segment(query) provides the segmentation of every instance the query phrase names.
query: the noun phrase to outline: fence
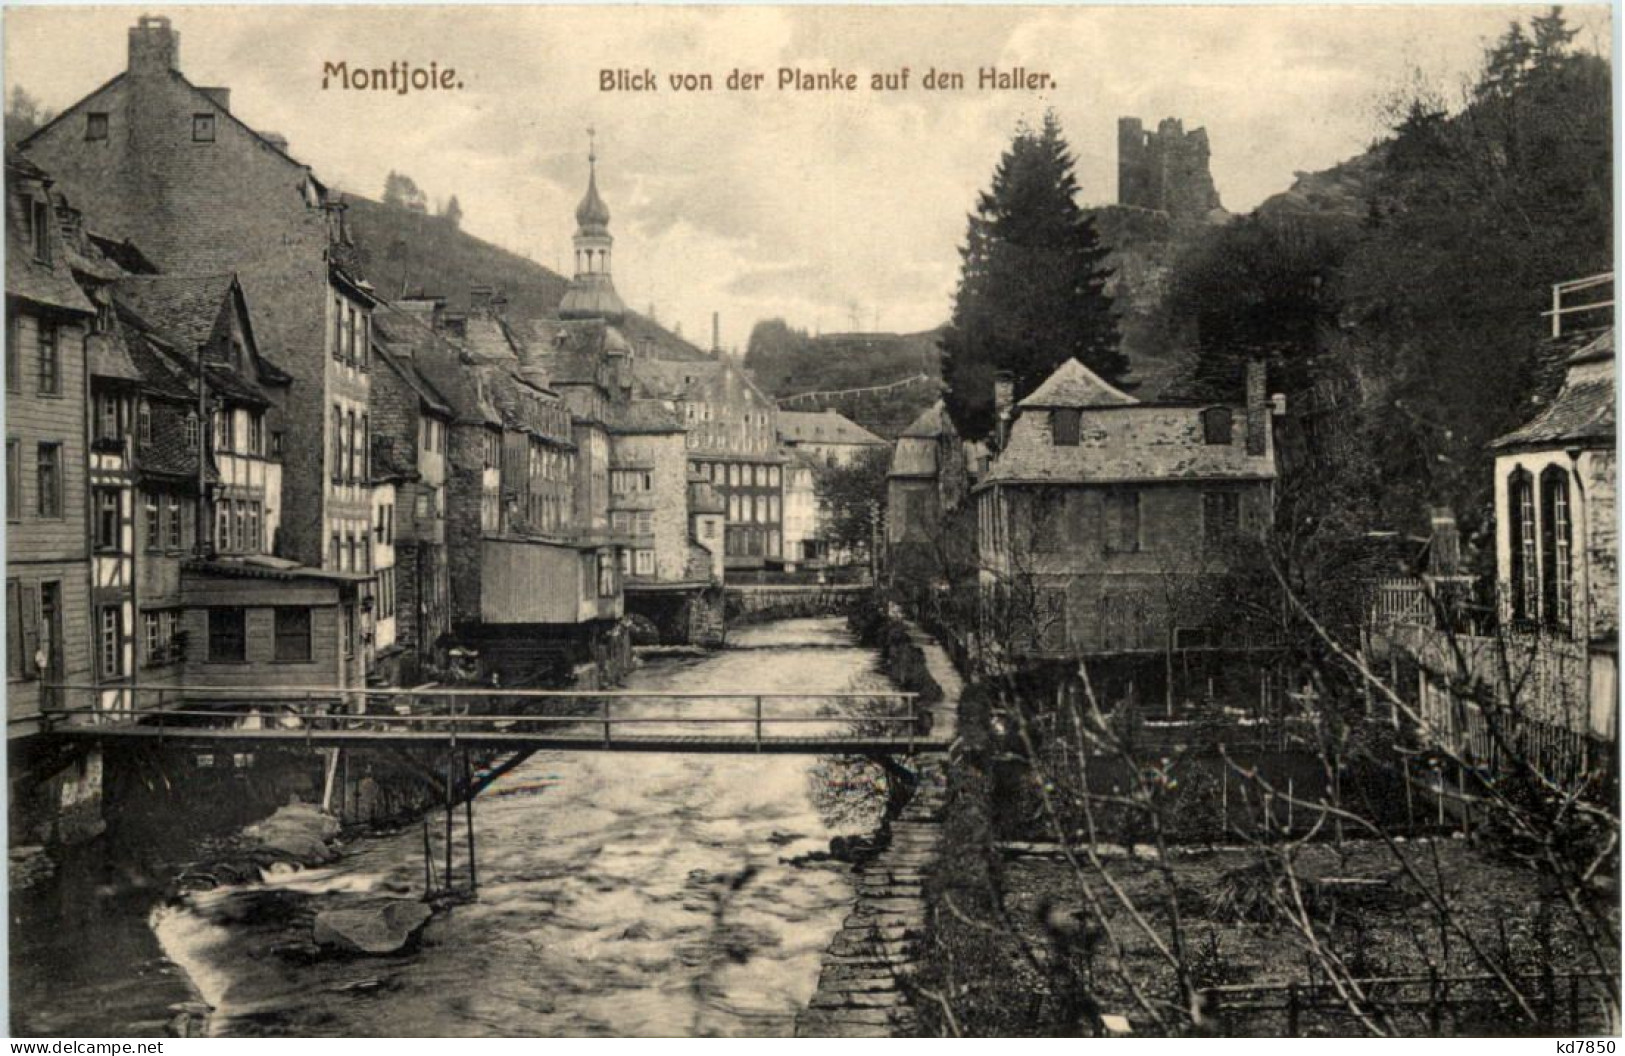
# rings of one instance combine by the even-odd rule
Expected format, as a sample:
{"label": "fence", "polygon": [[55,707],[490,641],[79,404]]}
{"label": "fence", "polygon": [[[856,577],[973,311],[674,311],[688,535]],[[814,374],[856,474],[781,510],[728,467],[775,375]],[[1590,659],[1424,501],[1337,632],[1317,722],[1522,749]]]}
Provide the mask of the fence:
{"label": "fence", "polygon": [[1521,1033],[1534,1036],[1618,1031],[1610,1010],[1618,991],[1618,977],[1598,971],[1560,972],[1549,969],[1509,976],[1536,1015],[1533,1023],[1517,1010],[1499,977],[1488,973],[1427,973],[1342,980],[1346,996],[1329,979],[1298,983],[1216,986],[1200,990],[1202,1005],[1226,1035],[1246,1034],[1249,1029],[1272,1035],[1301,1036],[1308,1020],[1328,1033],[1341,1034],[1362,1016],[1388,1018],[1402,1029],[1414,1025],[1431,1035]]}

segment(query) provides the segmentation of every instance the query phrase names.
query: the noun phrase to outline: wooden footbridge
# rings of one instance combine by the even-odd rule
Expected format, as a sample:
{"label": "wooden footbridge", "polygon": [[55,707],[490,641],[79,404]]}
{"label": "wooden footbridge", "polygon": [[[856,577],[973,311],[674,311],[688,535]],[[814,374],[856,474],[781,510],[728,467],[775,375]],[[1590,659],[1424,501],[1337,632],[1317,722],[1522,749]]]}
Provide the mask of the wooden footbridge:
{"label": "wooden footbridge", "polygon": [[[424,747],[729,754],[853,754],[891,756],[946,750],[946,737],[931,730],[932,715],[911,692],[864,693],[557,691],[456,688],[378,689],[311,687],[254,689],[196,686],[182,689],[129,689],[125,694],[126,707],[67,706],[31,717],[48,737],[92,741],[210,742],[237,745],[336,747]],[[61,686],[60,699],[93,701],[105,687]]]}

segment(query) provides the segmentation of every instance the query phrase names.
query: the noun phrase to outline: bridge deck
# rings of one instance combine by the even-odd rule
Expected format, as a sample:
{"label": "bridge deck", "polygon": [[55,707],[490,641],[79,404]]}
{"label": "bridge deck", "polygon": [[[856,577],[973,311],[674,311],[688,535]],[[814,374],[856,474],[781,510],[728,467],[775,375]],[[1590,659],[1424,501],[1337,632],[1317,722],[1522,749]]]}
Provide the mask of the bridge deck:
{"label": "bridge deck", "polygon": [[703,733],[661,733],[629,734],[617,732],[607,739],[587,722],[576,732],[545,732],[492,729],[257,729],[120,724],[63,726],[54,731],[58,736],[102,740],[137,740],[242,746],[367,746],[448,745],[510,749],[718,754],[904,754],[946,751],[947,741],[931,736],[836,734],[737,736]]}

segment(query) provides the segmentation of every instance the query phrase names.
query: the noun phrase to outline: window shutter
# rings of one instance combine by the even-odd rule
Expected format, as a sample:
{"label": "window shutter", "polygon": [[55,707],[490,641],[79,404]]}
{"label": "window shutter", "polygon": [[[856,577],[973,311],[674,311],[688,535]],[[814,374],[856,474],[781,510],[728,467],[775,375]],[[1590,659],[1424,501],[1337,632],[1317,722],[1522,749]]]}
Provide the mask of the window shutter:
{"label": "window shutter", "polygon": [[22,625],[23,653],[21,659],[21,669],[25,677],[36,677],[40,674],[35,660],[40,644],[40,592],[38,586],[24,584],[21,589],[20,617]]}

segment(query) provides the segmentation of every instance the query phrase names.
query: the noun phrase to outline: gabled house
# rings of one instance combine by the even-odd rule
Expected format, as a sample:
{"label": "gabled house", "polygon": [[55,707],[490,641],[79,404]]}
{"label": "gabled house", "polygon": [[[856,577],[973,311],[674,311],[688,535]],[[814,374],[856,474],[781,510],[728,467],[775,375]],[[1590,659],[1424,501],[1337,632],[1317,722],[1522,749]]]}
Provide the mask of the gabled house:
{"label": "gabled house", "polygon": [[1248,369],[1246,405],[1144,403],[1110,385],[1072,359],[1017,405],[1007,444],[974,490],[978,523],[979,568],[986,598],[994,604],[1004,646],[1017,655],[1060,660],[1111,659],[1141,697],[1169,702],[1199,689],[1205,675],[1193,676],[1194,686],[1175,684],[1171,656],[1199,652],[1211,657],[1254,646],[1232,597],[1250,539],[1261,538],[1270,524],[1275,473],[1270,418],[1261,365]]}
{"label": "gabled house", "polygon": [[364,476],[370,312],[376,299],[356,274],[341,202],[290,151],[283,137],[251,128],[233,112],[229,88],[196,86],[180,70],[180,35],[163,16],[141,16],[128,32],[127,67],[18,144],[21,156],[59,172],[60,187],[85,210],[86,222],[111,246],[134,245],[156,269],[173,276],[234,274],[252,305],[259,346],[287,374],[299,395],[285,407],[285,433],[303,438],[283,451],[284,499],[276,548],[283,556],[308,566],[366,573],[376,562],[361,549],[372,536],[372,487]]}
{"label": "gabled house", "polygon": [[785,447],[802,452],[817,462],[830,467],[849,466],[871,452],[888,448],[886,441],[832,409],[813,412],[779,410],[777,427],[780,441]]}
{"label": "gabled house", "polygon": [[601,421],[583,423],[537,364],[520,359],[524,346],[490,306],[478,304],[466,319],[446,319],[446,339],[420,349],[415,366],[453,412],[448,454],[446,543],[449,559],[453,635],[464,655],[477,654],[481,674],[503,685],[556,685],[571,677],[614,680],[630,665],[629,643],[619,626],[623,603],[618,540],[608,531],[608,434]]}
{"label": "gabled house", "polygon": [[[30,718],[54,707],[88,707],[88,700],[65,700],[60,685],[88,685],[103,672],[98,632],[104,615],[93,606],[86,500],[87,435],[89,431],[87,337],[96,325],[97,309],[76,282],[56,217],[59,190],[48,175],[26,159],[9,158],[6,165],[6,320],[7,530],[8,735],[13,738],[36,732],[38,725]],[[123,659],[122,602],[113,601],[108,676],[116,677]]]}
{"label": "gabled house", "polygon": [[388,561],[381,557],[377,575],[375,675],[397,684],[410,684],[449,670],[447,651],[451,630],[450,585],[446,540],[448,500],[446,470],[454,413],[449,402],[418,368],[419,352],[443,340],[433,332],[435,303],[418,301],[405,306],[383,305],[376,312],[373,334],[375,365],[370,393],[374,475],[380,486],[392,489],[392,502],[380,497],[375,531],[381,548],[387,547]]}

